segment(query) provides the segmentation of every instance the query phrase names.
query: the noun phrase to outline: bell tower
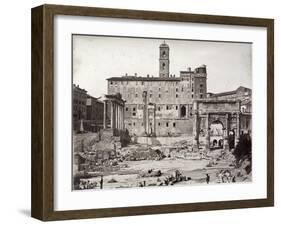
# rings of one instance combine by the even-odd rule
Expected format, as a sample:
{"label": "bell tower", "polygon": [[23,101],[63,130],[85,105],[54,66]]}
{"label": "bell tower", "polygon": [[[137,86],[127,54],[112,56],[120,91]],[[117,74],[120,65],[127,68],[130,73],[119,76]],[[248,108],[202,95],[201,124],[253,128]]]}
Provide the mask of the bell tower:
{"label": "bell tower", "polygon": [[169,46],[164,42],[160,45],[159,50],[160,48],[159,65],[159,77],[169,77]]}

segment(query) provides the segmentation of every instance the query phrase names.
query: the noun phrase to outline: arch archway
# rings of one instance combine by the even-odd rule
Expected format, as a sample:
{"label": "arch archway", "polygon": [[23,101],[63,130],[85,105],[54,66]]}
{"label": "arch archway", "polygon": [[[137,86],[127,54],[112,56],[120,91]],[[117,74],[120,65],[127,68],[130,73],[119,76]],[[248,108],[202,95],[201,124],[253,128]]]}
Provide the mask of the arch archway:
{"label": "arch archway", "polygon": [[216,136],[223,136],[223,131],[224,127],[222,122],[220,120],[217,120],[213,121],[210,125],[210,135],[213,136],[211,135]]}
{"label": "arch archway", "polygon": [[210,124],[209,131],[211,147],[215,149],[222,148],[223,148],[223,144],[224,128],[223,123],[219,120],[215,120]]}
{"label": "arch archway", "polygon": [[182,117],[186,117],[186,107],[184,106],[182,106],[180,110],[180,116]]}

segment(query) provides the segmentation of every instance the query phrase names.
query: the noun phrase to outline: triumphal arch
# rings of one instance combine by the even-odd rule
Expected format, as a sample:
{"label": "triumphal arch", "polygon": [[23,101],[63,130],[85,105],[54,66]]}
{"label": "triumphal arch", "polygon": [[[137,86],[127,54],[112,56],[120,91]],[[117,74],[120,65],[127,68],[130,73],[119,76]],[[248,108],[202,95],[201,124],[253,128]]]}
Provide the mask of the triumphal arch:
{"label": "triumphal arch", "polygon": [[[193,143],[193,147],[199,149],[199,144],[204,143],[206,151],[207,149],[208,151],[213,144],[210,140],[213,134],[211,130],[211,124],[217,124],[221,125],[222,129],[222,134],[221,134],[222,139],[217,141],[224,149],[228,150],[233,147],[238,143],[241,132],[241,117],[243,117],[241,110],[241,100],[198,100],[193,103],[194,114],[193,137],[194,135]],[[233,144],[230,147],[229,140],[230,136],[234,138]],[[205,139],[203,142],[199,139]]]}

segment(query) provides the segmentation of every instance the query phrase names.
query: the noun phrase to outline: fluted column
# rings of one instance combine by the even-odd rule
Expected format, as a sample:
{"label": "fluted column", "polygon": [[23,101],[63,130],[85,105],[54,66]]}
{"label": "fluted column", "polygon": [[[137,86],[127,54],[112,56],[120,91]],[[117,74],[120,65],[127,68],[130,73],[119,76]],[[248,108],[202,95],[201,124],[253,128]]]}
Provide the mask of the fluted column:
{"label": "fluted column", "polygon": [[117,127],[117,106],[115,102],[114,104],[114,129],[118,128]]}
{"label": "fluted column", "polygon": [[209,122],[209,113],[207,113],[206,122],[206,126],[205,124],[206,128],[205,143],[205,149],[208,150],[210,149],[210,137]]}
{"label": "fluted column", "polygon": [[121,111],[121,107],[119,104],[118,108],[119,106],[119,130],[122,130],[121,126],[122,116]]}
{"label": "fluted column", "polygon": [[104,106],[103,121],[103,126],[105,130],[107,127],[107,120],[106,122],[107,116],[107,100],[105,100],[104,102]]}
{"label": "fluted column", "polygon": [[114,129],[114,105],[111,99],[110,104],[110,106],[111,110],[110,108],[111,114],[111,129]]}
{"label": "fluted column", "polygon": [[198,150],[199,146],[199,129],[200,123],[199,119],[198,104],[197,102],[194,102],[194,117],[193,134],[194,138],[193,139],[193,148],[196,150]]}
{"label": "fluted column", "polygon": [[117,108],[117,129],[120,130],[120,107],[118,103]]}
{"label": "fluted column", "polygon": [[125,119],[125,115],[124,106],[122,106],[122,130],[125,130],[125,126],[124,123]]}
{"label": "fluted column", "polygon": [[229,144],[228,140],[229,136],[229,114],[226,114],[226,119],[224,135],[224,149],[228,149],[227,150],[229,149]]}
{"label": "fluted column", "polygon": [[240,113],[237,113],[236,118],[236,126],[237,130],[236,128],[235,141],[235,146],[238,144],[240,136]]}

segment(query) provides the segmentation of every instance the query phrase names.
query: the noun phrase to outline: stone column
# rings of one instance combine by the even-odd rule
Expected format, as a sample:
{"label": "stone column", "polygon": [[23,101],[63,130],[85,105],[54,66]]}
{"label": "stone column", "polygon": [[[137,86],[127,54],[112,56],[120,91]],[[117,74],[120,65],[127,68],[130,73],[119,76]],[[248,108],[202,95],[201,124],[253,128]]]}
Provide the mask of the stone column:
{"label": "stone column", "polygon": [[103,122],[103,126],[105,130],[107,127],[107,119],[106,121],[107,117],[107,100],[105,100],[104,103],[104,107]]}
{"label": "stone column", "polygon": [[115,115],[116,119],[115,123],[115,127],[118,131],[119,128],[118,127],[118,105],[116,102],[115,109]]}
{"label": "stone column", "polygon": [[153,119],[154,131],[153,131],[156,137],[156,104],[154,104],[154,113],[153,117],[155,117]]}
{"label": "stone column", "polygon": [[120,106],[118,102],[117,109],[117,113],[118,111],[117,117],[118,121],[117,126],[119,131],[120,129]]}
{"label": "stone column", "polygon": [[119,130],[122,130],[121,125],[122,118],[121,109],[121,105],[119,105]]}
{"label": "stone column", "polygon": [[235,146],[238,144],[240,136],[240,113],[238,112],[236,116],[236,126],[237,130],[236,128],[235,139]]}
{"label": "stone column", "polygon": [[125,123],[124,125],[125,119],[125,108],[124,110],[125,106],[123,104],[122,109],[122,130],[125,130]]}
{"label": "stone column", "polygon": [[209,121],[209,113],[207,113],[206,120],[206,126],[205,124],[206,128],[205,143],[205,148],[207,152],[210,148],[210,136]]}
{"label": "stone column", "polygon": [[225,150],[229,150],[229,141],[228,143],[229,135],[229,114],[227,113],[225,117],[226,117],[225,129],[224,134],[224,148]]}
{"label": "stone column", "polygon": [[117,121],[118,123],[117,113],[118,115],[117,110],[117,105],[115,102],[115,106],[114,110],[115,114],[113,115],[115,116],[114,119],[115,117],[114,128],[117,129],[117,124],[118,126]]}
{"label": "stone column", "polygon": [[149,133],[149,120],[150,122],[149,117],[149,109],[147,103],[146,105],[146,114],[145,112],[146,116],[146,131],[148,135]]}
{"label": "stone column", "polygon": [[194,117],[193,134],[194,138],[193,139],[193,149],[198,150],[199,148],[199,120],[198,103],[196,102],[194,102]]}
{"label": "stone column", "polygon": [[123,106],[119,105],[120,116],[120,120],[119,124],[120,126],[120,130],[122,130],[122,107]]}
{"label": "stone column", "polygon": [[110,102],[110,106],[111,110],[110,108],[111,113],[110,118],[111,116],[111,129],[114,129],[114,104],[112,100]]}

